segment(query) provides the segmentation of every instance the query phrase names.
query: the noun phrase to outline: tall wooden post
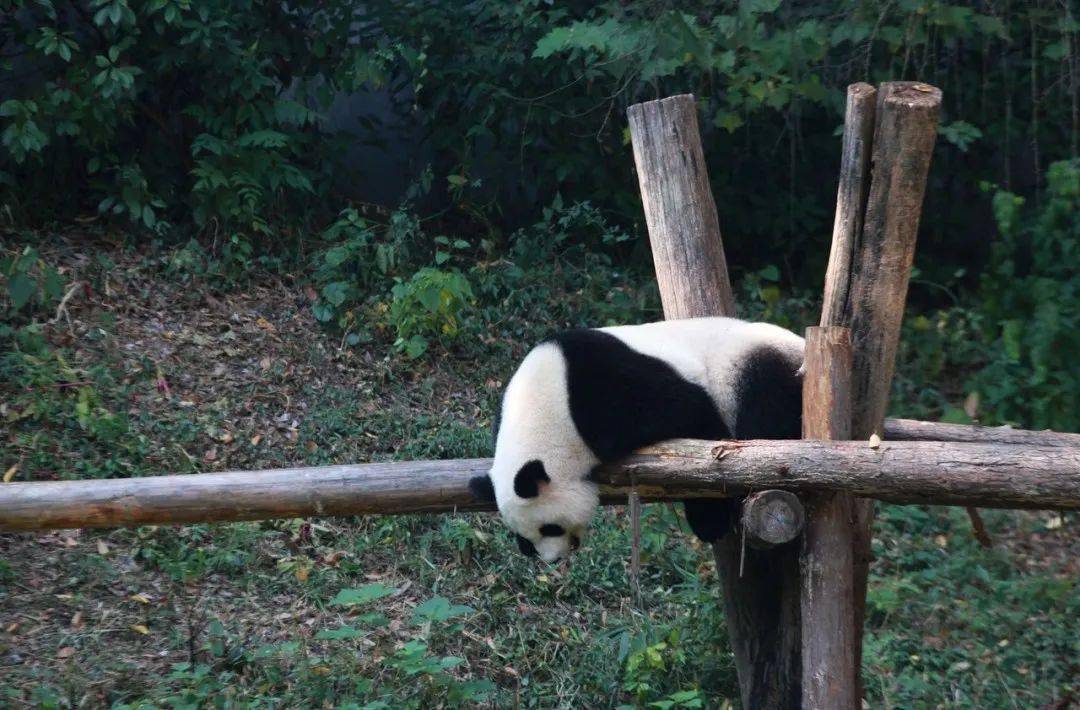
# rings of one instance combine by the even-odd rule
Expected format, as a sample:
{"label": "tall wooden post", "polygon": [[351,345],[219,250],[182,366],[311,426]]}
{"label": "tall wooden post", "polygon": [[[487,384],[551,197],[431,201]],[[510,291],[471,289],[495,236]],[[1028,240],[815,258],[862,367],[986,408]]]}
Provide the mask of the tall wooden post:
{"label": "tall wooden post", "polygon": [[[855,643],[852,570],[852,496],[840,493],[825,493],[810,497],[808,520],[802,539],[801,627],[802,631],[802,707],[806,710],[854,710],[859,706],[855,666]],[[852,355],[850,330],[839,326],[807,328],[803,397],[803,438],[819,440],[846,440],[851,436],[851,377]]]}
{"label": "tall wooden post", "polygon": [[[821,325],[843,325],[851,328],[853,348],[851,438],[866,440],[873,434],[882,435],[900,330],[929,167],[936,135],[942,93],[937,88],[917,82],[894,82],[881,85],[875,96],[866,84],[850,87],[841,182],[838,197],[836,226],[829,263]],[[853,599],[855,607],[855,652],[856,672],[860,667],[866,589],[871,553],[872,500],[854,501]],[[855,203],[866,193],[865,205],[860,234]],[[875,126],[871,148],[866,141],[868,115]],[[869,147],[872,158],[872,172],[865,170],[865,152]],[[849,133],[853,150],[849,157]],[[873,111],[868,102],[876,100]],[[856,218],[841,217],[855,213]]]}
{"label": "tall wooden post", "polygon": [[[669,319],[735,315],[735,306],[724,256],[715,203],[709,185],[693,96],[682,95],[630,106],[628,113],[634,156],[665,317]],[[744,708],[798,708],[800,696],[799,575],[797,544],[769,550],[743,548],[738,535],[728,535],[714,546],[714,555],[723,587],[727,623],[735,658]]]}

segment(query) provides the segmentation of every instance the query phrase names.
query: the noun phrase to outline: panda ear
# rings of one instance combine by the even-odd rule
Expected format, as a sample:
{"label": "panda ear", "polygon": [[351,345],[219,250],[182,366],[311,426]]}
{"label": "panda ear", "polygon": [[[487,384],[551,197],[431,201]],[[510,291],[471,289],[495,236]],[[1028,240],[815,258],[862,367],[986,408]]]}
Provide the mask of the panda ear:
{"label": "panda ear", "polygon": [[468,486],[471,493],[477,500],[488,502],[495,502],[496,499],[492,481],[489,475],[473,476],[469,481]]}
{"label": "panda ear", "polygon": [[514,480],[514,489],[516,494],[523,498],[533,498],[539,496],[541,484],[551,482],[541,461],[534,460],[525,464],[517,473]]}

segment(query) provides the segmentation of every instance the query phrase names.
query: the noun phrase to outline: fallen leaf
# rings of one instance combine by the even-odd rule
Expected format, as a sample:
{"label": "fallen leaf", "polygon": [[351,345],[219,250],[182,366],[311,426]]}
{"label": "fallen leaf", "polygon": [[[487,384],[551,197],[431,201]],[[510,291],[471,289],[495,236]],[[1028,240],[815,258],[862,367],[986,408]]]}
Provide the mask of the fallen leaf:
{"label": "fallen leaf", "polygon": [[7,469],[3,477],[3,482],[8,483],[12,481],[17,473],[19,469],[19,464],[17,463]]}
{"label": "fallen leaf", "polygon": [[107,544],[102,540],[97,540],[97,548],[98,554],[104,556],[109,554],[110,550]]}
{"label": "fallen leaf", "polygon": [[264,371],[268,370],[271,366],[272,362],[269,357],[264,357],[260,362],[260,368]]}
{"label": "fallen leaf", "polygon": [[220,443],[229,444],[234,441],[234,436],[231,432],[226,432],[220,436],[219,439]]}
{"label": "fallen leaf", "polygon": [[272,332],[276,331],[275,326],[263,317],[259,317],[256,321],[256,324],[261,328],[268,331]]}
{"label": "fallen leaf", "polygon": [[1063,524],[1062,516],[1058,515],[1053,517],[1046,521],[1045,528],[1049,530],[1055,530],[1061,528]]}
{"label": "fallen leaf", "polygon": [[14,634],[18,630],[20,626],[20,622],[13,622],[6,627],[5,632],[9,634]]}
{"label": "fallen leaf", "polygon": [[150,631],[145,625],[139,624],[129,626],[131,630],[143,635],[149,635]]}
{"label": "fallen leaf", "polygon": [[211,447],[204,455],[203,459],[207,462],[211,462],[215,461],[218,457],[218,455],[216,447]]}
{"label": "fallen leaf", "polygon": [[74,628],[79,628],[84,625],[82,620],[83,616],[82,611],[77,611],[72,617],[69,625]]}
{"label": "fallen leaf", "polygon": [[309,440],[305,443],[305,447],[308,452],[311,453],[315,452],[318,448],[318,446],[313,440]]}
{"label": "fallen leaf", "polygon": [[144,604],[150,604],[151,600],[144,594],[139,593],[130,596],[129,600],[137,602]]}
{"label": "fallen leaf", "polygon": [[306,582],[309,576],[309,570],[305,567],[299,566],[294,569],[294,573],[298,581],[302,582]]}
{"label": "fallen leaf", "polygon": [[881,444],[881,440],[880,436],[875,433],[870,436],[869,441],[869,447],[873,449],[879,448]]}
{"label": "fallen leaf", "polygon": [[947,537],[943,535],[937,535],[934,539],[935,542],[939,547],[943,548],[947,547],[948,543]]}
{"label": "fallen leaf", "polygon": [[260,443],[263,438],[261,434],[257,434],[250,438],[250,443],[252,446],[256,446]]}
{"label": "fallen leaf", "polygon": [[76,653],[76,648],[68,646],[60,649],[57,653],[57,657],[63,659],[69,658]]}

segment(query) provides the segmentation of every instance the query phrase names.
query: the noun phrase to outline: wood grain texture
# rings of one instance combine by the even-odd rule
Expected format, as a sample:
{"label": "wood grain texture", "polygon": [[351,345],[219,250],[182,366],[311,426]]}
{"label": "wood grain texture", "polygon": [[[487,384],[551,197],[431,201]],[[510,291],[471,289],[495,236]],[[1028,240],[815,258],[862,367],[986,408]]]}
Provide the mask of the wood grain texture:
{"label": "wood grain texture", "polygon": [[[702,497],[722,498],[775,488],[801,493],[839,491],[901,503],[971,505],[986,507],[1080,510],[1080,448],[941,442],[885,442],[873,450],[865,442],[676,440],[640,451],[624,461],[597,469],[603,503],[625,505],[634,477],[642,500],[677,500]],[[467,487],[468,478],[489,470],[491,459],[383,463],[122,479],[0,483],[0,531],[33,530],[370,514],[428,513],[494,509],[473,501]]]}
{"label": "wood grain texture", "polygon": [[866,82],[849,85],[847,92],[840,172],[833,232],[824,290],[821,325],[841,325],[850,295],[852,260],[857,251],[856,246],[861,238],[870,182],[871,158],[875,120],[877,91]]}
{"label": "wood grain texture", "polygon": [[780,490],[769,490],[751,494],[743,501],[741,513],[742,532],[748,545],[757,549],[768,549],[791,542],[803,532],[806,516],[804,508],[798,497],[789,492]]}
{"label": "wood grain texture", "polygon": [[[728,275],[715,204],[708,181],[693,96],[683,95],[628,107],[628,118],[641,194],[665,317],[669,319],[736,315],[736,307]],[[723,586],[727,624],[735,658],[743,707],[795,708],[799,702],[798,569],[797,549],[791,546],[770,550],[743,550],[738,535],[728,535],[713,545],[714,557]]]}
{"label": "wood grain texture", "polygon": [[[917,82],[894,82],[882,84],[877,91],[871,152],[872,166],[861,235],[833,244],[826,281],[826,298],[821,325],[841,325],[851,328],[854,353],[852,380],[852,437],[866,441],[874,433],[881,435],[895,364],[896,352],[930,162],[936,135],[942,93],[937,88]],[[873,501],[854,501],[854,603],[856,607],[856,669],[861,663],[861,643],[867,579],[871,560],[871,528],[873,517]],[[865,132],[865,125],[856,121],[845,127],[845,134]]]}
{"label": "wood grain texture", "polygon": [[707,175],[693,95],[679,95],[660,100],[631,105],[627,111],[640,190],[665,317],[671,319],[722,315],[735,316],[736,307],[727,272],[716,207]]}
{"label": "wood grain texture", "polygon": [[[852,497],[844,493],[826,493],[807,497],[809,513],[802,541],[800,606],[802,634],[802,708],[809,710],[853,710],[860,705],[855,660],[855,634]],[[810,440],[847,440],[851,430],[851,387],[852,349],[849,329],[839,326],[807,328],[803,397],[803,437]]]}
{"label": "wood grain texture", "polygon": [[1016,429],[1007,426],[991,427],[890,418],[884,421],[884,440],[944,441],[1042,446],[1080,447],[1080,433],[1061,433],[1048,430],[1039,431]]}

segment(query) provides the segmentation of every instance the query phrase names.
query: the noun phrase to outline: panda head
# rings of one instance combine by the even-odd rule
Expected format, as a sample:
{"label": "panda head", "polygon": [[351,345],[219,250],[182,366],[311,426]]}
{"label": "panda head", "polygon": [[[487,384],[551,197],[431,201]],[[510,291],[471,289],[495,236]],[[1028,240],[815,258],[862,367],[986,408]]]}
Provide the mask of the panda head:
{"label": "panda head", "polygon": [[470,482],[470,489],[477,498],[496,503],[503,520],[515,534],[520,551],[550,563],[565,558],[582,543],[590,520],[599,502],[598,489],[588,476],[599,461],[581,438],[571,418],[566,383],[566,368],[562,353],[555,344],[545,343],[530,352],[507,385],[497,426],[495,458],[488,475],[475,477]]}
{"label": "panda head", "polygon": [[[510,474],[501,472],[497,462],[488,475],[475,477],[470,482],[470,489],[477,498],[496,502],[502,518],[515,534],[519,550],[527,556],[537,556],[546,562],[551,563],[564,559],[581,544],[593,513],[599,502],[596,485],[585,479],[554,482],[543,460],[534,459],[526,462]],[[508,485],[499,485],[500,480],[506,480]]]}

